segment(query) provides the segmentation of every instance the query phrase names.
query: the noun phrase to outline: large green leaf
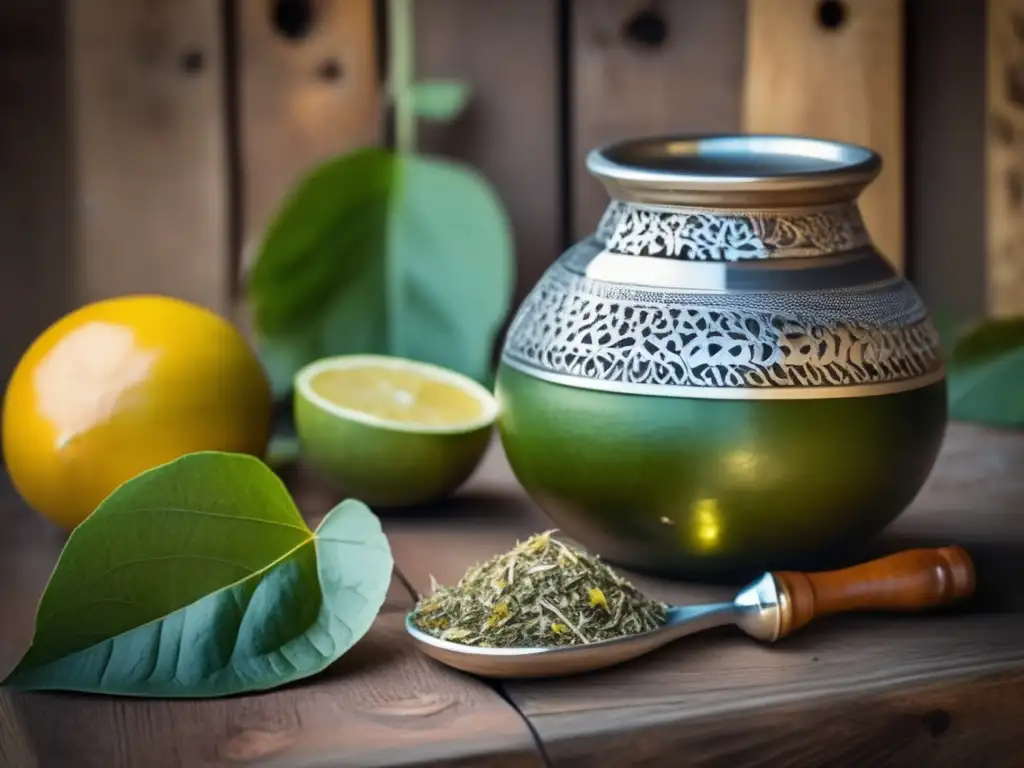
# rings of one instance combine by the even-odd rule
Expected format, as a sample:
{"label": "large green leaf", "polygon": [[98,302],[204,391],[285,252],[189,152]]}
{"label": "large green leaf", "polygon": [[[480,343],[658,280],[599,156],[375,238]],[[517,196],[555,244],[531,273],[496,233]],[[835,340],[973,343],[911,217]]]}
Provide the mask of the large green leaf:
{"label": "large green leaf", "polygon": [[261,355],[278,396],[289,390],[292,374],[305,363],[326,355],[372,352],[399,355],[446,366],[483,382],[489,378],[494,340],[509,309],[514,274],[510,228],[500,200],[486,180],[470,167],[445,160],[396,155],[379,149],[366,149],[329,161],[302,180],[273,220],[260,247],[247,281]]}
{"label": "large green leaf", "polygon": [[274,687],[317,673],[338,658],[366,633],[384,602],[394,562],[377,518],[360,502],[348,499],[329,513],[315,533],[309,530],[278,476],[255,458],[237,454],[205,452],[188,455],[139,475],[116,490],[71,534],[39,605],[33,644],[4,684],[25,689],[55,689],[142,696],[179,697],[219,696]]}
{"label": "large green leaf", "polygon": [[1014,318],[1003,320],[991,320],[977,326],[957,339],[949,360],[948,378],[950,415],[953,419],[980,423],[995,426],[1024,426],[1024,323],[1024,319]]}

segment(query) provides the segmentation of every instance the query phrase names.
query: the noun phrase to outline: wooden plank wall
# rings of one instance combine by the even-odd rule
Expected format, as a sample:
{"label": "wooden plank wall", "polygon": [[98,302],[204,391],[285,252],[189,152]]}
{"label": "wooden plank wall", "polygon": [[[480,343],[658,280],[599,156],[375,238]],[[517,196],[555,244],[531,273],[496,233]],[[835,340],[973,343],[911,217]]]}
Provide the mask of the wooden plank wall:
{"label": "wooden plank wall", "polygon": [[987,32],[987,119],[986,142],[987,180],[987,259],[986,304],[990,313],[999,316],[1024,314],[1024,0],[989,0]]}
{"label": "wooden plank wall", "polygon": [[[754,0],[520,0],[514,4],[472,0],[420,0],[416,20],[417,74],[466,80],[473,90],[470,107],[454,124],[421,126],[421,149],[473,162],[494,182],[512,216],[518,256],[517,300],[566,245],[592,229],[607,201],[603,191],[584,169],[585,153],[601,143],[630,135],[685,131],[783,130],[859,141],[880,149],[887,169],[863,200],[869,227],[888,256],[905,269],[934,308],[964,315],[1024,313],[1024,231],[1019,218],[1024,110],[1018,102],[1024,55],[1024,0]],[[90,299],[141,290],[171,293],[231,314],[239,264],[289,186],[312,164],[329,155],[381,140],[384,109],[378,54],[380,0],[143,0],[7,0],[0,8],[0,79],[5,180],[0,181],[0,230],[8,247],[0,262],[4,317],[27,317],[0,337],[0,365],[6,373],[32,336],[69,307]],[[296,21],[295,7],[312,9],[306,22]]]}
{"label": "wooden plank wall", "polygon": [[237,122],[240,235],[244,269],[267,222],[285,195],[301,175],[323,159],[380,141],[380,104],[373,0],[324,0],[310,7],[307,15],[302,3],[295,3],[289,18],[282,9],[275,16],[273,3],[243,1],[232,3],[237,36]]}
{"label": "wooden plank wall", "polygon": [[599,183],[587,174],[585,166],[586,152],[609,141],[640,135],[691,132],[734,132],[741,128],[740,94],[743,82],[745,3],[741,0],[675,0],[655,5],[628,0],[576,0],[572,3],[571,66],[572,142],[569,149],[572,186],[572,236],[576,240],[593,231],[609,199]]}
{"label": "wooden plank wall", "polygon": [[132,292],[165,292],[222,312],[226,310],[230,279],[227,156],[224,98],[223,36],[218,5],[207,0],[92,0],[67,2],[68,74],[72,95],[76,192],[75,196],[77,296],[82,302]]}
{"label": "wooden plank wall", "polygon": [[7,0],[0,4],[0,203],[0,375],[5,382],[24,348],[56,317],[72,305],[71,163],[65,93],[65,42],[60,0]]}
{"label": "wooden plank wall", "polygon": [[961,319],[976,318],[986,312],[985,205],[985,4],[974,0],[910,0],[907,10],[908,53],[907,58],[907,116],[908,268],[917,288],[931,308]]}
{"label": "wooden plank wall", "polygon": [[466,111],[455,124],[441,125],[422,124],[419,142],[421,151],[449,156],[473,164],[496,186],[513,222],[517,262],[516,301],[521,300],[561,250],[560,209],[559,85],[558,78],[558,3],[551,0],[517,0],[513,2],[467,2],[463,0],[421,0],[416,6],[415,31],[416,71],[419,78],[461,79],[469,85],[473,93]]}
{"label": "wooden plank wall", "polygon": [[865,223],[881,252],[902,270],[904,246],[903,66],[904,58],[903,4],[892,0],[852,0],[824,2],[817,0],[754,0],[749,5],[746,76],[744,93],[745,127],[751,132],[807,134],[870,146],[883,156],[883,173],[863,194],[861,202]]}

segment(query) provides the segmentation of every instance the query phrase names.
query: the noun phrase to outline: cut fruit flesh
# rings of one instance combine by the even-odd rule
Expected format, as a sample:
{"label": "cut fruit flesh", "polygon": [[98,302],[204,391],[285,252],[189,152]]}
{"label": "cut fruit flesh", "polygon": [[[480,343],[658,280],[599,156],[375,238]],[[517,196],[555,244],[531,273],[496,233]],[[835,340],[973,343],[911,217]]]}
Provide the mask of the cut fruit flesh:
{"label": "cut fruit flesh", "polygon": [[482,425],[493,419],[496,407],[490,394],[476,383],[450,371],[398,358],[350,357],[322,361],[307,369],[305,377],[300,374],[300,385],[321,404],[327,403],[332,411],[341,411],[344,416],[365,417],[359,420],[395,426],[415,431],[420,428],[430,431],[452,429]]}

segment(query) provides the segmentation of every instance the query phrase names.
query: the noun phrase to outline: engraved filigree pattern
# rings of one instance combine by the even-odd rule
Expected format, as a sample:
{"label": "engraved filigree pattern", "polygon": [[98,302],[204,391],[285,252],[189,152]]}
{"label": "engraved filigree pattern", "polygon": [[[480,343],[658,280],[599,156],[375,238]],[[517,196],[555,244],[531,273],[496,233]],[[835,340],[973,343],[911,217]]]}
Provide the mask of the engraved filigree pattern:
{"label": "engraved filigree pattern", "polygon": [[509,332],[504,354],[509,361],[544,372],[622,384],[723,388],[830,387],[894,382],[926,375],[941,366],[938,335],[913,287],[901,280],[857,288],[811,293],[773,293],[734,295],[654,292],[592,282],[556,266],[525,301]]}
{"label": "engraved filigree pattern", "polygon": [[679,209],[665,210],[613,202],[602,219],[598,238],[609,251],[627,255],[650,256],[701,261],[720,261],[817,256],[837,253],[868,245],[870,241],[857,207],[853,205],[842,205],[818,210],[789,213],[773,212],[724,212]]}

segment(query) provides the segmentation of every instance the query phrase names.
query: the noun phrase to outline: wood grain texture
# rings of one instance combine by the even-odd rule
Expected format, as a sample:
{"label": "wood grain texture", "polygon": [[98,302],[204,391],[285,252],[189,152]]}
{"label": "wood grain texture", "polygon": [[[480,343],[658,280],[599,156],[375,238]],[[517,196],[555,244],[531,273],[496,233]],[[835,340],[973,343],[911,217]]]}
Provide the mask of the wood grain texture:
{"label": "wood grain texture", "polygon": [[0,381],[7,381],[17,361],[36,335],[72,307],[71,155],[65,86],[65,55],[62,4],[59,0],[11,0],[0,4],[0,167],[4,170],[0,183],[0,304]]}
{"label": "wood grain texture", "polygon": [[[406,638],[402,622],[412,603],[407,589],[396,578],[380,617],[366,636],[332,668],[314,678],[273,692],[229,698],[189,701],[124,699],[58,693],[0,692],[0,758],[17,768],[78,766],[92,768],[258,765],[299,767],[444,766],[499,766],[511,768],[540,768],[533,740],[519,715],[487,685],[437,666],[416,653]],[[35,606],[65,537],[15,500],[5,477],[0,492],[0,603],[5,609],[0,632],[0,676],[13,667],[31,638]],[[307,516],[314,522],[336,501],[311,483],[295,493]]]}
{"label": "wood grain texture", "polygon": [[74,108],[78,300],[87,301],[133,292],[156,292],[190,300],[223,313],[227,307],[229,281],[227,168],[221,23],[218,4],[202,0],[94,0],[68,3],[68,74]]}
{"label": "wood grain texture", "polygon": [[453,124],[420,123],[420,151],[452,157],[472,164],[496,187],[511,220],[517,264],[514,302],[519,303],[561,251],[560,167],[558,112],[557,3],[546,0],[518,0],[513,3],[484,3],[461,0],[434,0],[415,4],[416,75],[421,79],[458,79],[470,86],[473,94],[464,114]]}
{"label": "wood grain texture", "polygon": [[750,132],[802,134],[863,144],[882,154],[884,167],[881,176],[866,190],[861,201],[865,222],[881,252],[897,267],[902,269],[904,249],[903,3],[890,0],[848,0],[838,5],[845,9],[845,18],[836,29],[826,29],[819,20],[819,0],[749,0],[748,9],[746,77],[744,91],[744,126]]}
{"label": "wood grain texture", "polygon": [[[927,766],[931,768],[958,768],[967,765],[989,768],[1017,768],[1022,745],[1017,722],[1024,710],[1021,693],[1024,672],[975,673],[965,670],[959,679],[899,680],[865,695],[851,696],[844,690],[829,691],[812,701],[794,699],[785,688],[777,693],[774,686],[752,687],[748,699],[720,709],[711,700],[700,714],[689,708],[687,699],[664,700],[652,708],[615,704],[606,710],[574,715],[534,715],[529,718],[547,744],[553,765],[580,768],[626,765],[647,768],[670,764],[733,768],[861,768],[865,766]],[[694,665],[711,660],[698,650],[690,657]],[[669,673],[662,682],[678,688],[678,677]],[[652,691],[658,684],[648,678],[644,683]],[[666,658],[662,663],[668,668],[675,660]],[[608,687],[622,682],[605,680]]]}
{"label": "wood grain texture", "polygon": [[907,270],[930,310],[951,313],[956,319],[975,319],[984,314],[986,299],[985,231],[986,227],[985,192],[986,4],[969,0],[907,0],[907,25],[908,35],[906,103],[907,119],[907,187],[908,193]]}
{"label": "wood grain texture", "polygon": [[[1024,481],[1014,468],[1024,461],[1024,435],[953,424],[934,474],[914,505],[876,541],[836,563],[837,568],[908,548],[962,544],[975,560],[978,592],[964,607],[921,615],[855,615],[826,618],[775,644],[760,644],[733,628],[716,630],[675,643],[644,659],[599,673],[561,680],[508,682],[502,688],[528,717],[556,766],[656,766],[685,755],[688,764],[733,766],[888,765],[1010,765],[1024,746],[1014,724],[1024,709],[1024,600],[1017,587],[1024,575],[1024,530],[1018,521]],[[452,584],[473,564],[510,548],[516,541],[551,525],[513,483],[497,446],[455,502],[427,517],[411,514],[384,521],[399,566],[419,592],[429,592],[430,576]],[[628,573],[650,595],[675,603],[717,601],[734,594],[735,587],[671,582]]]}
{"label": "wood grain texture", "polygon": [[1024,179],[1024,3],[1020,0],[988,0],[987,33],[987,130],[986,134],[987,188],[987,313],[998,317],[1024,314]]}
{"label": "wood grain texture", "polygon": [[309,26],[301,36],[290,38],[274,23],[271,3],[245,0],[233,4],[237,11],[239,130],[241,172],[243,269],[247,267],[267,223],[293,185],[316,164],[332,156],[379,142],[380,135],[380,93],[375,46],[373,0],[323,0],[314,4]]}
{"label": "wood grain texture", "polygon": [[[573,240],[593,232],[608,202],[607,194],[585,169],[586,154],[595,147],[611,141],[646,135],[738,131],[741,126],[741,94],[744,72],[744,3],[740,0],[675,0],[655,5],[637,0],[575,0],[572,5],[572,154]],[[656,35],[659,21],[664,25],[665,39],[658,44]]]}

